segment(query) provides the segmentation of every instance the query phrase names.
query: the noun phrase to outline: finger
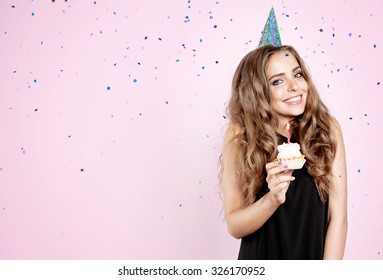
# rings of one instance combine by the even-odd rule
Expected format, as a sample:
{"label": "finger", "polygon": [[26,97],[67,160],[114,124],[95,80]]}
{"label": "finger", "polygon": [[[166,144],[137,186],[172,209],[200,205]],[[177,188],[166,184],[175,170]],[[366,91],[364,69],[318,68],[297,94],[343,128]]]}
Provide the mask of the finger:
{"label": "finger", "polygon": [[289,182],[285,182],[283,183],[282,183],[277,186],[276,185],[276,190],[282,192],[287,192],[287,190],[290,185],[290,183]]}
{"label": "finger", "polygon": [[283,165],[282,164],[282,162],[278,161],[275,161],[267,163],[265,167],[266,167],[266,171],[270,170],[270,169],[275,167]]}
{"label": "finger", "polygon": [[290,182],[283,182],[273,187],[271,191],[274,193],[285,192],[286,192],[290,184]]}
{"label": "finger", "polygon": [[287,175],[279,175],[281,176],[276,176],[270,180],[269,185],[272,187],[278,186],[278,185],[283,183],[287,183],[289,184],[290,182],[295,180],[295,177]]}
{"label": "finger", "polygon": [[281,173],[287,170],[284,166],[279,165],[277,166],[272,168],[268,170],[268,174],[272,176],[273,175],[277,175],[275,174]]}
{"label": "finger", "polygon": [[295,170],[289,169],[287,169],[283,171],[282,174],[292,176],[292,175],[294,171]]}

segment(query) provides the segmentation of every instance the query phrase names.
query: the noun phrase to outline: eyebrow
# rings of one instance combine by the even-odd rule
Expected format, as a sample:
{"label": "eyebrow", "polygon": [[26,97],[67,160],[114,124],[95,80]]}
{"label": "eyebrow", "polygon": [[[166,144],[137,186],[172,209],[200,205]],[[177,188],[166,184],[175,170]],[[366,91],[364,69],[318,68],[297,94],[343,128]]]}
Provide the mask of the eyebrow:
{"label": "eyebrow", "polygon": [[[270,77],[269,80],[270,82],[273,78],[285,75],[285,73],[278,73],[280,74],[276,74]],[[291,71],[294,72],[298,69],[302,67],[298,65],[299,66],[297,66]]]}

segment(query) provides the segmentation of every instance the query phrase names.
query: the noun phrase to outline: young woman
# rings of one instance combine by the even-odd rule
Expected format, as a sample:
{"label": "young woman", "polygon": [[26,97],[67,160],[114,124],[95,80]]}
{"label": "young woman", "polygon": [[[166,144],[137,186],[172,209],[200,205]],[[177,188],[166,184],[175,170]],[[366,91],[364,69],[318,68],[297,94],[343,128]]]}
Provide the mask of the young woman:
{"label": "young woman", "polygon": [[[268,45],[253,50],[242,59],[234,75],[232,86],[232,94],[228,105],[229,125],[226,133],[223,153],[221,158],[222,166],[221,179],[226,220],[229,233],[234,237],[242,239],[238,259],[343,259],[347,229],[347,181],[345,153],[341,129],[337,121],[329,114],[328,110],[321,100],[308,71],[302,59],[293,47]],[[306,160],[304,167],[298,170],[289,170],[289,167],[273,161],[277,156],[277,145],[287,141],[287,123],[291,126],[291,142],[298,142]]]}

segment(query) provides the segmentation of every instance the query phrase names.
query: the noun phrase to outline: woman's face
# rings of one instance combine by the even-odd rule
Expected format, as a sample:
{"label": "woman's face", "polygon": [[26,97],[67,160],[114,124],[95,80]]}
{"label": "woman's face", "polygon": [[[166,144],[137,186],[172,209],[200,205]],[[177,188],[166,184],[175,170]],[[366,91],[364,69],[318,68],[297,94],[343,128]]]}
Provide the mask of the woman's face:
{"label": "woman's face", "polygon": [[277,114],[280,123],[280,127],[284,127],[290,119],[303,113],[305,109],[308,91],[308,84],[303,76],[302,71],[296,58],[288,51],[281,51],[271,56],[266,68],[266,75],[270,88],[270,105]]}

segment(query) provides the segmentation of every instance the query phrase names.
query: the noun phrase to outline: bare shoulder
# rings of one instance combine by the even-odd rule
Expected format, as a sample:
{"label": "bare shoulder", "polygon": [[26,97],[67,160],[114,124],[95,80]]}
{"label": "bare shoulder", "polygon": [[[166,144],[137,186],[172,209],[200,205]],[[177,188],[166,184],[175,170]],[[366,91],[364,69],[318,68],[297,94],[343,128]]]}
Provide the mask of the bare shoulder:
{"label": "bare shoulder", "polygon": [[230,123],[227,128],[225,135],[225,145],[232,144],[235,139],[235,138],[239,133],[240,135],[241,130],[240,126],[237,124]]}
{"label": "bare shoulder", "polygon": [[341,131],[341,127],[338,121],[335,117],[331,116],[330,121],[331,119],[332,129],[340,132]]}
{"label": "bare shoulder", "polygon": [[229,123],[226,131],[226,136],[230,136],[228,137],[231,138],[240,133],[241,130],[239,125],[234,123]]}
{"label": "bare shoulder", "polygon": [[331,116],[331,130],[334,134],[335,135],[337,140],[343,142],[343,138],[342,131],[341,127],[339,123],[335,117]]}

